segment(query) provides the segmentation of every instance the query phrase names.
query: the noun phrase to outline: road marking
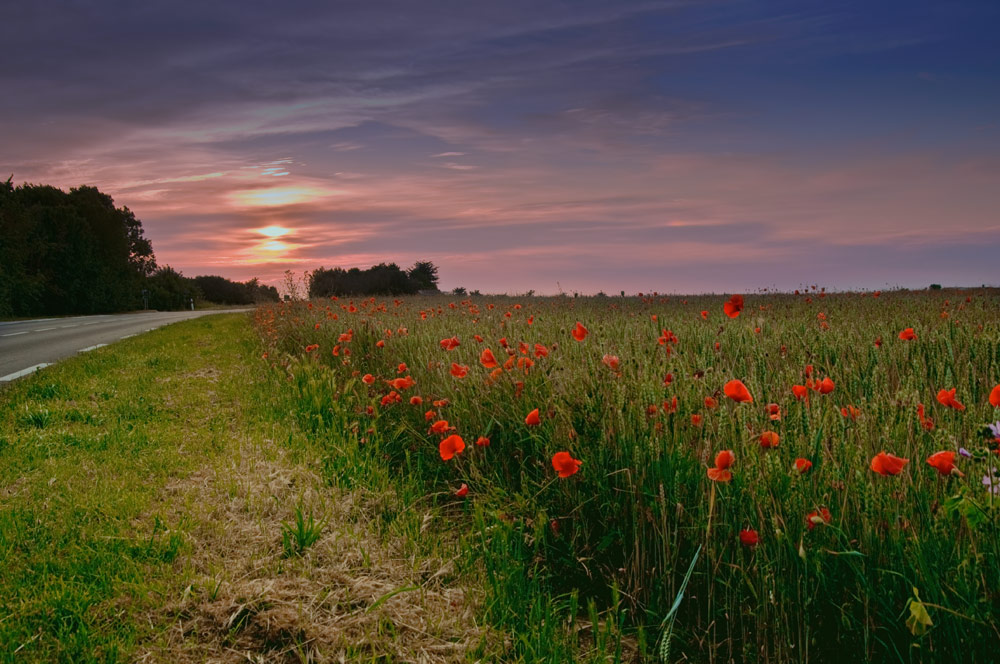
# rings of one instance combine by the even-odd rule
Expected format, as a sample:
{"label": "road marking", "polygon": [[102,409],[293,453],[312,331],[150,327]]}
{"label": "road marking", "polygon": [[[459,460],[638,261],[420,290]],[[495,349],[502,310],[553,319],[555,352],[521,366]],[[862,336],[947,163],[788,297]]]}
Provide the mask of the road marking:
{"label": "road marking", "polygon": [[79,325],[89,325],[100,324],[104,322],[105,321],[93,321],[89,322],[82,323]]}
{"label": "road marking", "polygon": [[99,348],[104,347],[108,344],[98,344],[81,349],[80,350],[79,352],[88,352]]}
{"label": "road marking", "polygon": [[67,329],[74,328],[80,326],[80,324],[74,324],[72,325],[62,326],[58,329]]}
{"label": "road marking", "polygon": [[119,339],[122,340],[134,337],[137,335],[135,334],[131,334],[120,337]]}
{"label": "road marking", "polygon": [[0,382],[8,382],[25,376],[45,367],[50,366],[50,363],[40,363],[26,369],[0,377]]}
{"label": "road marking", "polygon": [[19,332],[9,333],[1,335],[0,336],[0,337],[4,337],[15,336],[23,334],[25,334],[29,331],[23,331]]}
{"label": "road marking", "polygon": [[58,328],[55,327],[50,327],[46,328],[41,328],[33,330],[35,332],[39,332],[53,330]]}

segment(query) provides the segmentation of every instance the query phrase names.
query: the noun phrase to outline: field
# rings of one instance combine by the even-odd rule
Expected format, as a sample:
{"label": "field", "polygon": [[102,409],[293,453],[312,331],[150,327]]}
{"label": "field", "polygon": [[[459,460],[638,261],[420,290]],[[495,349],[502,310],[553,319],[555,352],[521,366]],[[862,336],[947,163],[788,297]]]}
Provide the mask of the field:
{"label": "field", "polygon": [[1000,417],[1000,296],[992,290],[828,294],[813,288],[804,294],[748,294],[741,306],[727,297],[478,297],[330,300],[291,303],[258,310],[254,321],[277,389],[290,394],[289,409],[307,435],[324,447],[324,473],[344,490],[394,485],[402,503],[383,507],[382,519],[422,531],[405,513],[426,510],[444,533],[453,533],[458,567],[484,584],[483,617],[506,636],[504,661],[693,661],[697,662],[994,661],[1000,637],[1000,561],[997,440],[986,426]]}

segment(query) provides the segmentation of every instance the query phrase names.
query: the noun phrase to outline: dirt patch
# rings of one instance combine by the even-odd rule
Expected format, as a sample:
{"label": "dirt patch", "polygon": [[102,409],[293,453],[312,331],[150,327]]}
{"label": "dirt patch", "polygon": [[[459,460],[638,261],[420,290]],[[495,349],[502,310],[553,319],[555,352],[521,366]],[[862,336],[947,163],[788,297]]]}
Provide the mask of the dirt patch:
{"label": "dirt patch", "polygon": [[[305,662],[391,661],[429,663],[468,661],[468,652],[490,638],[488,630],[476,624],[476,599],[450,581],[452,564],[438,559],[418,560],[405,553],[401,542],[383,541],[376,536],[358,494],[337,494],[306,468],[290,462],[282,449],[267,443],[243,444],[238,455],[214,468],[202,470],[168,484],[163,505],[168,523],[196,520],[187,534],[189,554],[178,559],[178,571],[195,579],[179,599],[162,608],[167,615],[149,616],[153,621],[174,625],[160,642],[137,654],[140,662]],[[324,524],[320,538],[299,555],[289,555],[282,543],[282,525],[294,523],[297,509]]]}

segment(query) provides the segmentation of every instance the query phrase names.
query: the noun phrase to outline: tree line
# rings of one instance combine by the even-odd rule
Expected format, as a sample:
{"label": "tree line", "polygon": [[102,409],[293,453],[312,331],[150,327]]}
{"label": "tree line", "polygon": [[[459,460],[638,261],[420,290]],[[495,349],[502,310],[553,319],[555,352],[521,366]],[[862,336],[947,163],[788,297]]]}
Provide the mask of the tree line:
{"label": "tree line", "polygon": [[187,278],[168,266],[158,266],[150,240],[144,236],[142,224],[127,207],[116,207],[111,197],[90,186],[73,187],[68,193],[53,186],[26,184],[15,187],[11,178],[0,184],[0,317],[109,313],[143,308],[176,309],[188,307],[192,299],[227,304],[249,304],[264,300],[278,300],[276,288],[259,284],[256,279],[241,283],[214,276]]}
{"label": "tree line", "polygon": [[351,268],[347,270],[340,268],[328,269],[321,267],[309,273],[308,278],[309,297],[350,296],[377,295],[382,296],[415,294],[422,291],[438,291],[438,268],[431,262],[421,260],[405,271],[394,263],[382,263],[363,270],[359,268]]}

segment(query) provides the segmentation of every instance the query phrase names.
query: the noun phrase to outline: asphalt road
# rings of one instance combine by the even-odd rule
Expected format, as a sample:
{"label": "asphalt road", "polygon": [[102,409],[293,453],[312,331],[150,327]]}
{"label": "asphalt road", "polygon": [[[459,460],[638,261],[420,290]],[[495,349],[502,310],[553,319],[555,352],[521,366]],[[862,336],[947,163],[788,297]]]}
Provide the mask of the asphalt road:
{"label": "asphalt road", "polygon": [[171,323],[207,315],[245,311],[250,309],[214,310],[170,312],[152,312],[45,319],[38,319],[0,323],[0,383],[11,381],[70,356],[109,344]]}

